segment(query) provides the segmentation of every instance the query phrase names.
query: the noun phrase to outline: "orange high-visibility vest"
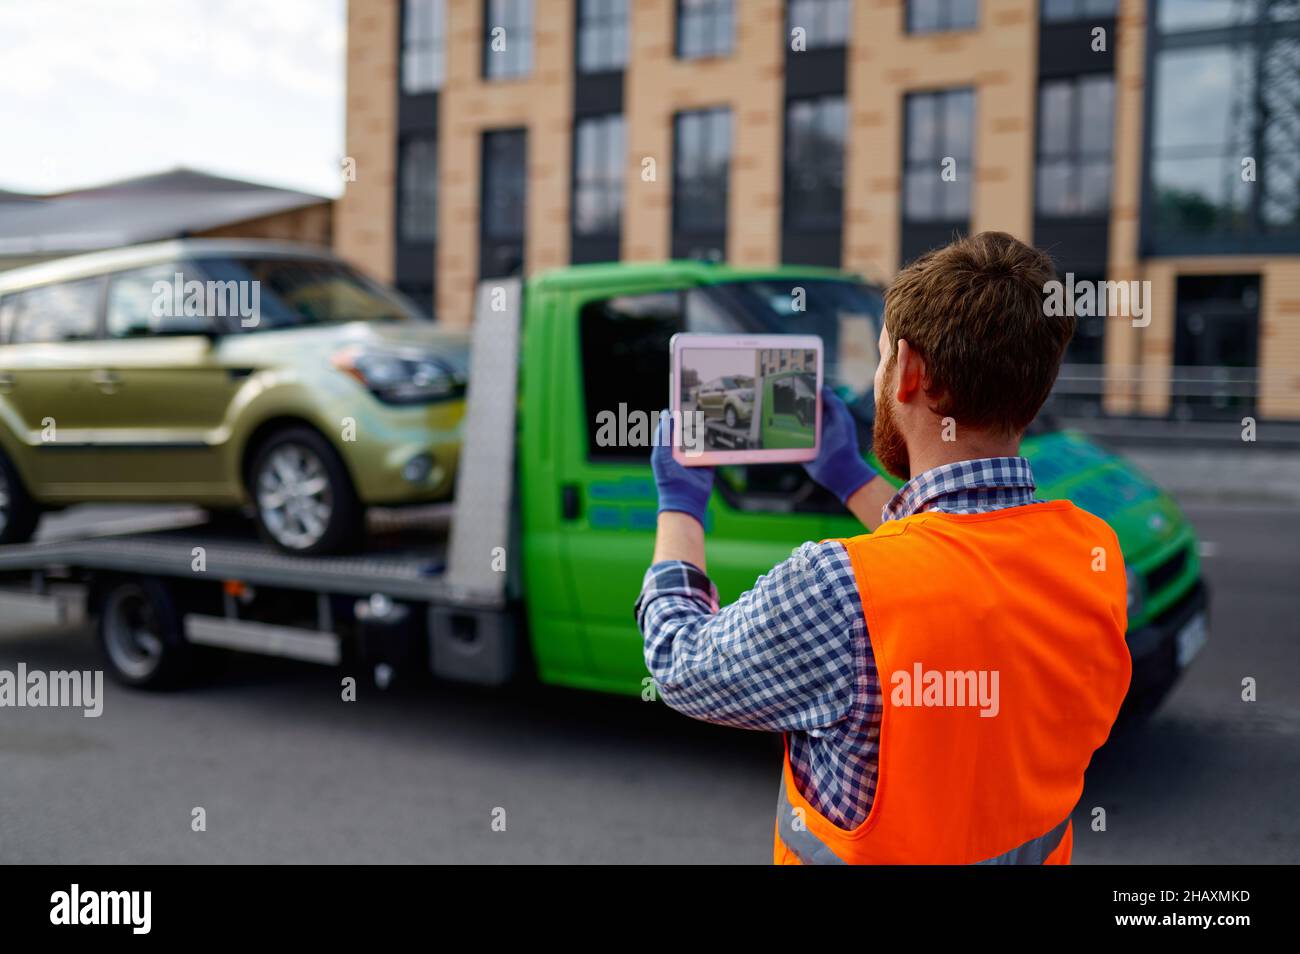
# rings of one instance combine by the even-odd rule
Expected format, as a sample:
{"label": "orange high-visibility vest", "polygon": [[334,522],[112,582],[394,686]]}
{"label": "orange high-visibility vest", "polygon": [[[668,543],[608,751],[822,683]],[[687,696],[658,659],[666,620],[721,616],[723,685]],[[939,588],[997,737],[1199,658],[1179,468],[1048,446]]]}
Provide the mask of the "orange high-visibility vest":
{"label": "orange high-visibility vest", "polygon": [[1126,574],[1116,535],[1103,521],[1062,500],[974,514],[921,513],[882,525],[875,533],[841,541],[851,558],[880,681],[883,700],[876,793],[867,819],[846,831],[820,815],[796,789],[787,750],[777,813],[775,863],[939,864],[1069,863],[1072,841],[1069,817],[1082,791],[1085,770],[1094,751],[1106,740],[1129,685],[1132,662],[1126,644]]}

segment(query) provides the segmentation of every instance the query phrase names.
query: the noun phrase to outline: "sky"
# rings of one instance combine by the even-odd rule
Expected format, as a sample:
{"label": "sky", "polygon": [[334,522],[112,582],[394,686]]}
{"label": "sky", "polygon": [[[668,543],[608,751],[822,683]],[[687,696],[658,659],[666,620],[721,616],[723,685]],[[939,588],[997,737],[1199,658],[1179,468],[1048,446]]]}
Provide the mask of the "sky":
{"label": "sky", "polygon": [[61,191],[182,166],[333,197],[342,193],[340,166],[344,152],[345,0],[0,0],[0,190],[27,192]]}

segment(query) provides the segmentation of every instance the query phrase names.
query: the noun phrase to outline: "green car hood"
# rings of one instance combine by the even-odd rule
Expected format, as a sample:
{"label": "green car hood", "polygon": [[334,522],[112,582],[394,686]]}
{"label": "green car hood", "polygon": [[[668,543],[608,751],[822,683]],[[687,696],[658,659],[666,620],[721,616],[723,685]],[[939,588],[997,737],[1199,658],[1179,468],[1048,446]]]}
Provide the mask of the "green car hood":
{"label": "green car hood", "polygon": [[1021,453],[1030,461],[1038,487],[1037,496],[1041,499],[1068,499],[1083,509],[1106,521],[1116,533],[1127,562],[1137,563],[1155,551],[1162,551],[1188,532],[1187,521],[1173,500],[1152,481],[1121,457],[1097,445],[1078,432],[1058,431],[1025,439]]}

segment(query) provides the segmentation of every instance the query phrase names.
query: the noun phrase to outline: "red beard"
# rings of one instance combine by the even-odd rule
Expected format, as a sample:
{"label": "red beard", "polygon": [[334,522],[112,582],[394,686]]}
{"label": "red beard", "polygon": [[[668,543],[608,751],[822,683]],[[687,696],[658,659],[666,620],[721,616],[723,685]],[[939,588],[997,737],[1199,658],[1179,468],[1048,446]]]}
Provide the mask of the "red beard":
{"label": "red beard", "polygon": [[897,423],[896,406],[892,394],[885,390],[877,402],[876,413],[873,428],[873,451],[884,468],[898,479],[906,480],[910,478],[910,460],[906,443]]}

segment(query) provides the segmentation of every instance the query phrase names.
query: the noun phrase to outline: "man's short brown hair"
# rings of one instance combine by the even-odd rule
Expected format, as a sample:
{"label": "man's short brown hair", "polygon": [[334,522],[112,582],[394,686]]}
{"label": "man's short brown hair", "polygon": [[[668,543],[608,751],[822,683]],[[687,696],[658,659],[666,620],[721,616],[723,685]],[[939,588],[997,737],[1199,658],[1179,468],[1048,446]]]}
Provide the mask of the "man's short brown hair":
{"label": "man's short brown hair", "polygon": [[953,418],[959,425],[1017,433],[1023,431],[1037,414],[1053,386],[1066,347],[1074,332],[1074,317],[1047,317],[1043,300],[1056,273],[1049,256],[1003,232],[982,232],[923,255],[902,270],[886,293],[884,320],[893,346],[902,337],[924,358],[928,375],[926,390],[935,413]]}

